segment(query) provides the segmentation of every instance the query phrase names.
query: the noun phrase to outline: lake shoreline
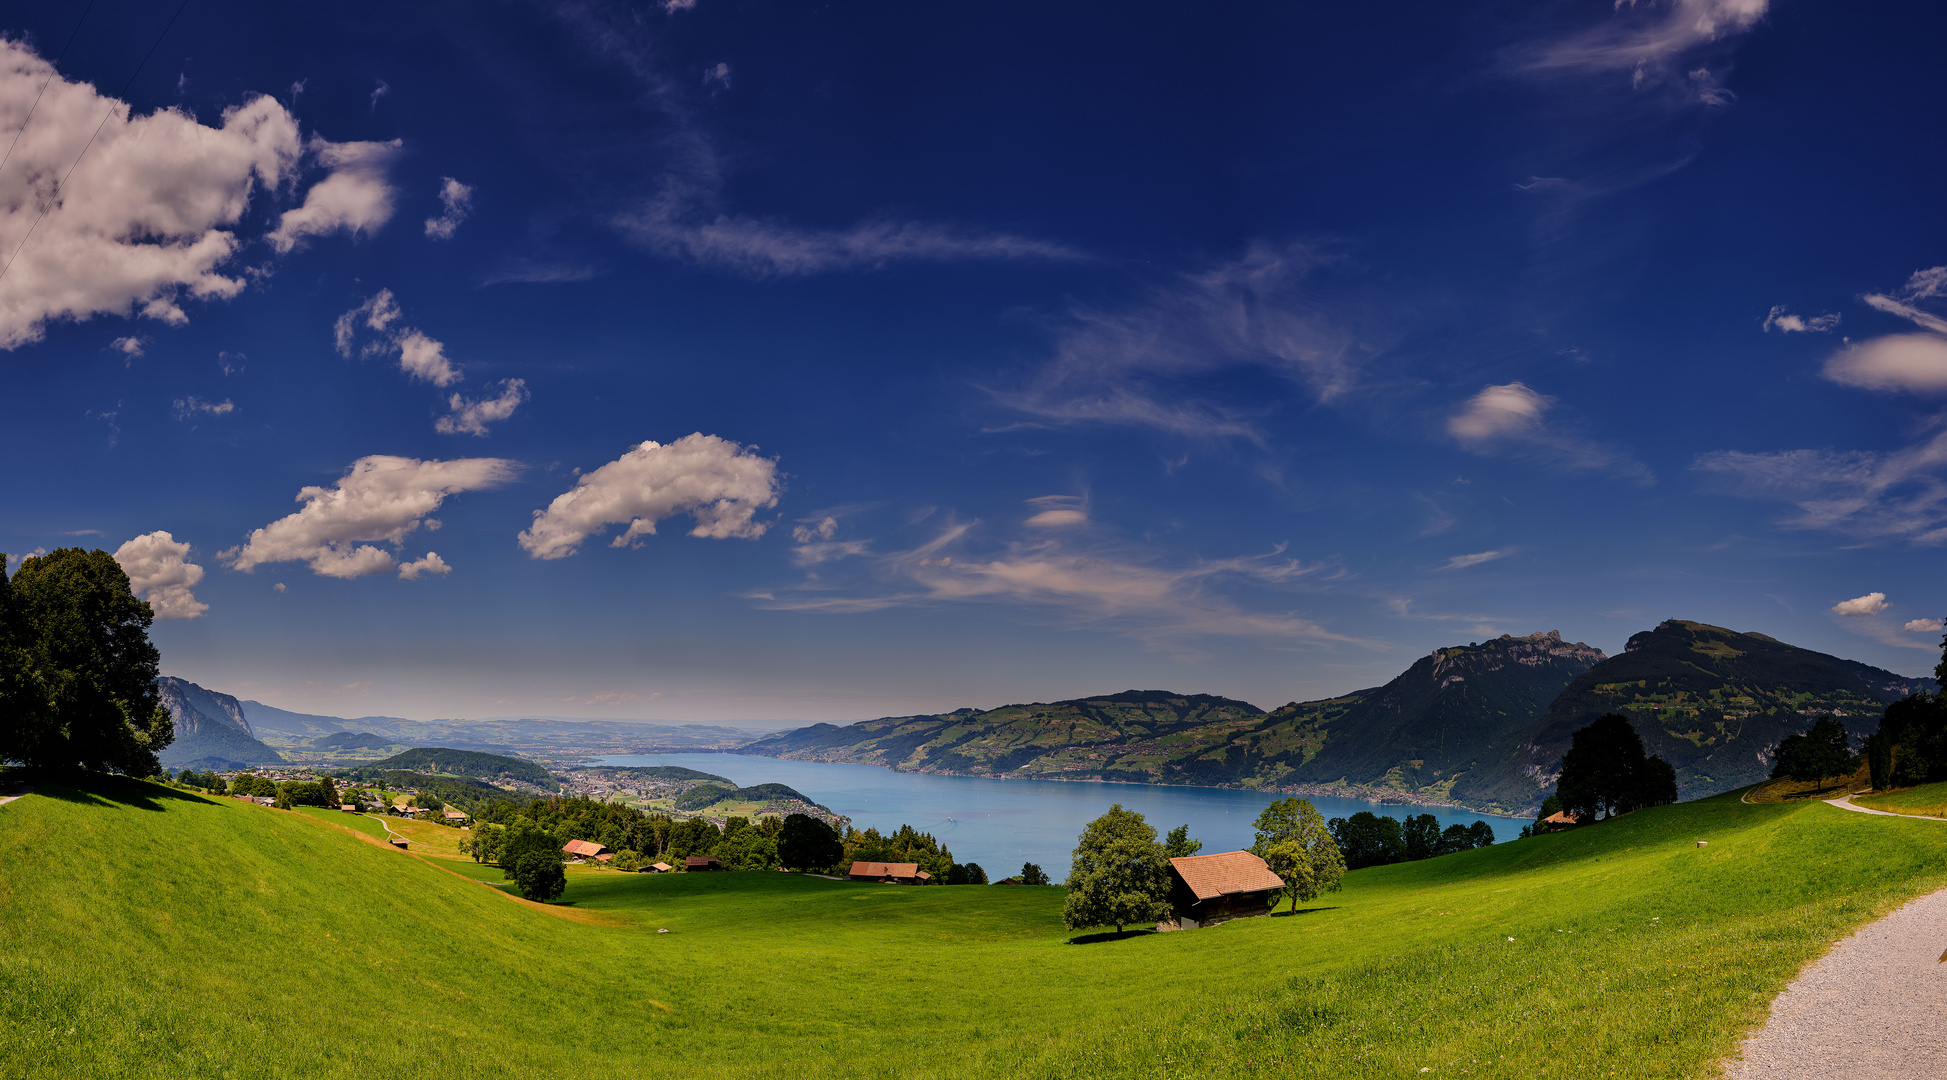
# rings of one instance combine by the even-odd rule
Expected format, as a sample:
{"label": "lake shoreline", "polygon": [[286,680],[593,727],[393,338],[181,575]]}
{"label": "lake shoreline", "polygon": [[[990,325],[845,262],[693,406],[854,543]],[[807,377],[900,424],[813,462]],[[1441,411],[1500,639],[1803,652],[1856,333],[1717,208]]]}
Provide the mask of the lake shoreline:
{"label": "lake shoreline", "polygon": [[1113,784],[1148,788],[1229,791],[1335,798],[1391,806],[1405,805],[1449,810],[1514,821],[1527,821],[1528,817],[1425,798],[1415,793],[1390,790],[1380,793],[1368,789],[1336,785],[1306,784],[1260,788],[1241,785],[1202,785],[1052,776],[1045,775],[1027,776],[988,775],[933,769],[906,770],[876,762],[763,754],[738,748],[701,752],[818,764],[860,765],[884,769],[892,774],[946,776],[983,780]]}

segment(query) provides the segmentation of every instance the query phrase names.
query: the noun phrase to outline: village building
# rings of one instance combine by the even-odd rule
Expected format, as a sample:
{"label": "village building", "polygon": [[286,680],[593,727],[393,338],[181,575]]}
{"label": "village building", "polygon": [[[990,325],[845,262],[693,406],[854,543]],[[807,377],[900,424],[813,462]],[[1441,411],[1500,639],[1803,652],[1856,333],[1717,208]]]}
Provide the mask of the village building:
{"label": "village building", "polygon": [[1246,850],[1175,858],[1170,859],[1171,885],[1169,900],[1172,913],[1156,925],[1163,931],[1204,927],[1237,918],[1269,915],[1271,894],[1286,885],[1262,859]]}
{"label": "village building", "polygon": [[393,846],[402,850],[406,850],[408,846],[408,841],[403,838],[397,837],[391,837],[389,843]]}
{"label": "village building", "polygon": [[659,873],[668,873],[674,869],[671,864],[659,861],[649,865],[646,869]]}
{"label": "village building", "polygon": [[605,855],[612,857],[612,850],[603,845],[581,840],[571,840],[563,846],[561,850],[568,855],[578,858],[599,858]]}
{"label": "village building", "polygon": [[355,813],[359,810],[355,804],[345,803],[339,806],[340,812],[351,813]]}
{"label": "village building", "polygon": [[710,856],[692,855],[685,858],[685,872],[720,871],[726,869],[719,860]]}
{"label": "village building", "polygon": [[444,810],[444,818],[450,822],[463,822],[467,820],[469,815],[464,811],[453,809]]}
{"label": "village building", "polygon": [[924,885],[932,879],[932,875],[919,869],[917,863],[894,863],[859,861],[852,863],[847,872],[848,878],[852,880],[915,885]]}

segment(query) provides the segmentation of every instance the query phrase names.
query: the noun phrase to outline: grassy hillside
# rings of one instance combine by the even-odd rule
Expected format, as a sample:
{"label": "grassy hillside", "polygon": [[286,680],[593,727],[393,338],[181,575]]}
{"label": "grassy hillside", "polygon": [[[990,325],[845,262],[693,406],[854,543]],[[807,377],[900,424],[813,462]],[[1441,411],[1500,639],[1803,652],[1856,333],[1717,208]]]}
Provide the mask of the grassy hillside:
{"label": "grassy hillside", "polygon": [[564,907],[531,906],[478,883],[497,871],[391,851],[324,814],[284,812],[128,782],[85,793],[49,787],[0,809],[0,1076],[640,1076],[675,1068],[699,1076],[901,1075],[1398,1077],[1411,1075],[1701,1077],[1801,965],[1856,926],[1947,879],[1947,828],[1808,805],[1750,806],[1730,796],[1639,813],[1579,831],[1348,875],[1346,888],[1301,913],[1190,932],[1071,944],[1057,922],[1062,890],[1018,887],[904,888],[770,874],[636,875],[571,867]]}
{"label": "grassy hillside", "polygon": [[367,764],[359,771],[377,773],[397,771],[484,778],[508,778],[543,785],[552,783],[545,767],[523,759],[475,751],[433,747],[421,747],[407,750],[393,756]]}
{"label": "grassy hillside", "polygon": [[1856,797],[1852,801],[1856,805],[1883,811],[1919,816],[1947,818],[1947,781],[1921,785],[1880,795]]}

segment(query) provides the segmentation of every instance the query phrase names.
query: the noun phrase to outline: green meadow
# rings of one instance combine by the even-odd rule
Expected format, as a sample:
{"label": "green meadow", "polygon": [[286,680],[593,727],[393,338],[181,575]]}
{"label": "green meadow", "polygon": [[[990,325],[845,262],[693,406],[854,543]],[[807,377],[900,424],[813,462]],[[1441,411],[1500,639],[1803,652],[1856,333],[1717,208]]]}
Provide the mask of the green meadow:
{"label": "green meadow", "polygon": [[1855,797],[1852,801],[1856,805],[1883,811],[1919,816],[1947,818],[1947,782],[1937,782],[1894,791],[1879,795]]}
{"label": "green meadow", "polygon": [[878,886],[771,873],[640,875],[571,867],[563,903],[544,907],[509,897],[492,868],[389,850],[349,815],[279,811],[131,781],[103,781],[86,791],[49,787],[0,809],[0,1077],[429,1077],[844,1076],[1707,1077],[1798,968],[1859,925],[1947,882],[1947,828],[1805,804],[1743,805],[1736,793],[1478,851],[1350,873],[1344,889],[1292,914],[1170,934],[1073,936],[1059,927],[1060,888]]}

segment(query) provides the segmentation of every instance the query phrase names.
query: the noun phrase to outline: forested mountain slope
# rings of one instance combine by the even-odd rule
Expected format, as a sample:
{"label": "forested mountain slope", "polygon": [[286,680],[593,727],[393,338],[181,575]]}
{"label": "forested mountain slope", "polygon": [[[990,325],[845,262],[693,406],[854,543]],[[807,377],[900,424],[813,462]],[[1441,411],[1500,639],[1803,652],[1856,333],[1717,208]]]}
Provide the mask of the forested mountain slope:
{"label": "forested mountain slope", "polygon": [[1599,663],[1569,685],[1534,726],[1517,753],[1500,761],[1497,767],[1462,777],[1453,787],[1454,798],[1472,805],[1533,803],[1549,791],[1573,732],[1608,712],[1629,716],[1649,752],[1661,756],[1676,769],[1680,797],[1690,799],[1757,781],[1770,773],[1769,751],[1785,736],[1801,732],[1819,715],[1839,717],[1855,737],[1871,733],[1886,705],[1917,691],[1938,689],[1931,678],[1911,678],[1861,663],[1791,646],[1762,634],[1737,632],[1701,623],[1673,620],[1631,637],[1623,653]]}
{"label": "forested mountain slope", "polygon": [[252,765],[283,762],[283,758],[274,750],[257,739],[236,697],[214,692],[179,678],[166,676],[158,680],[159,697],[175,724],[175,739],[157,756],[163,766],[174,769],[192,766]]}

